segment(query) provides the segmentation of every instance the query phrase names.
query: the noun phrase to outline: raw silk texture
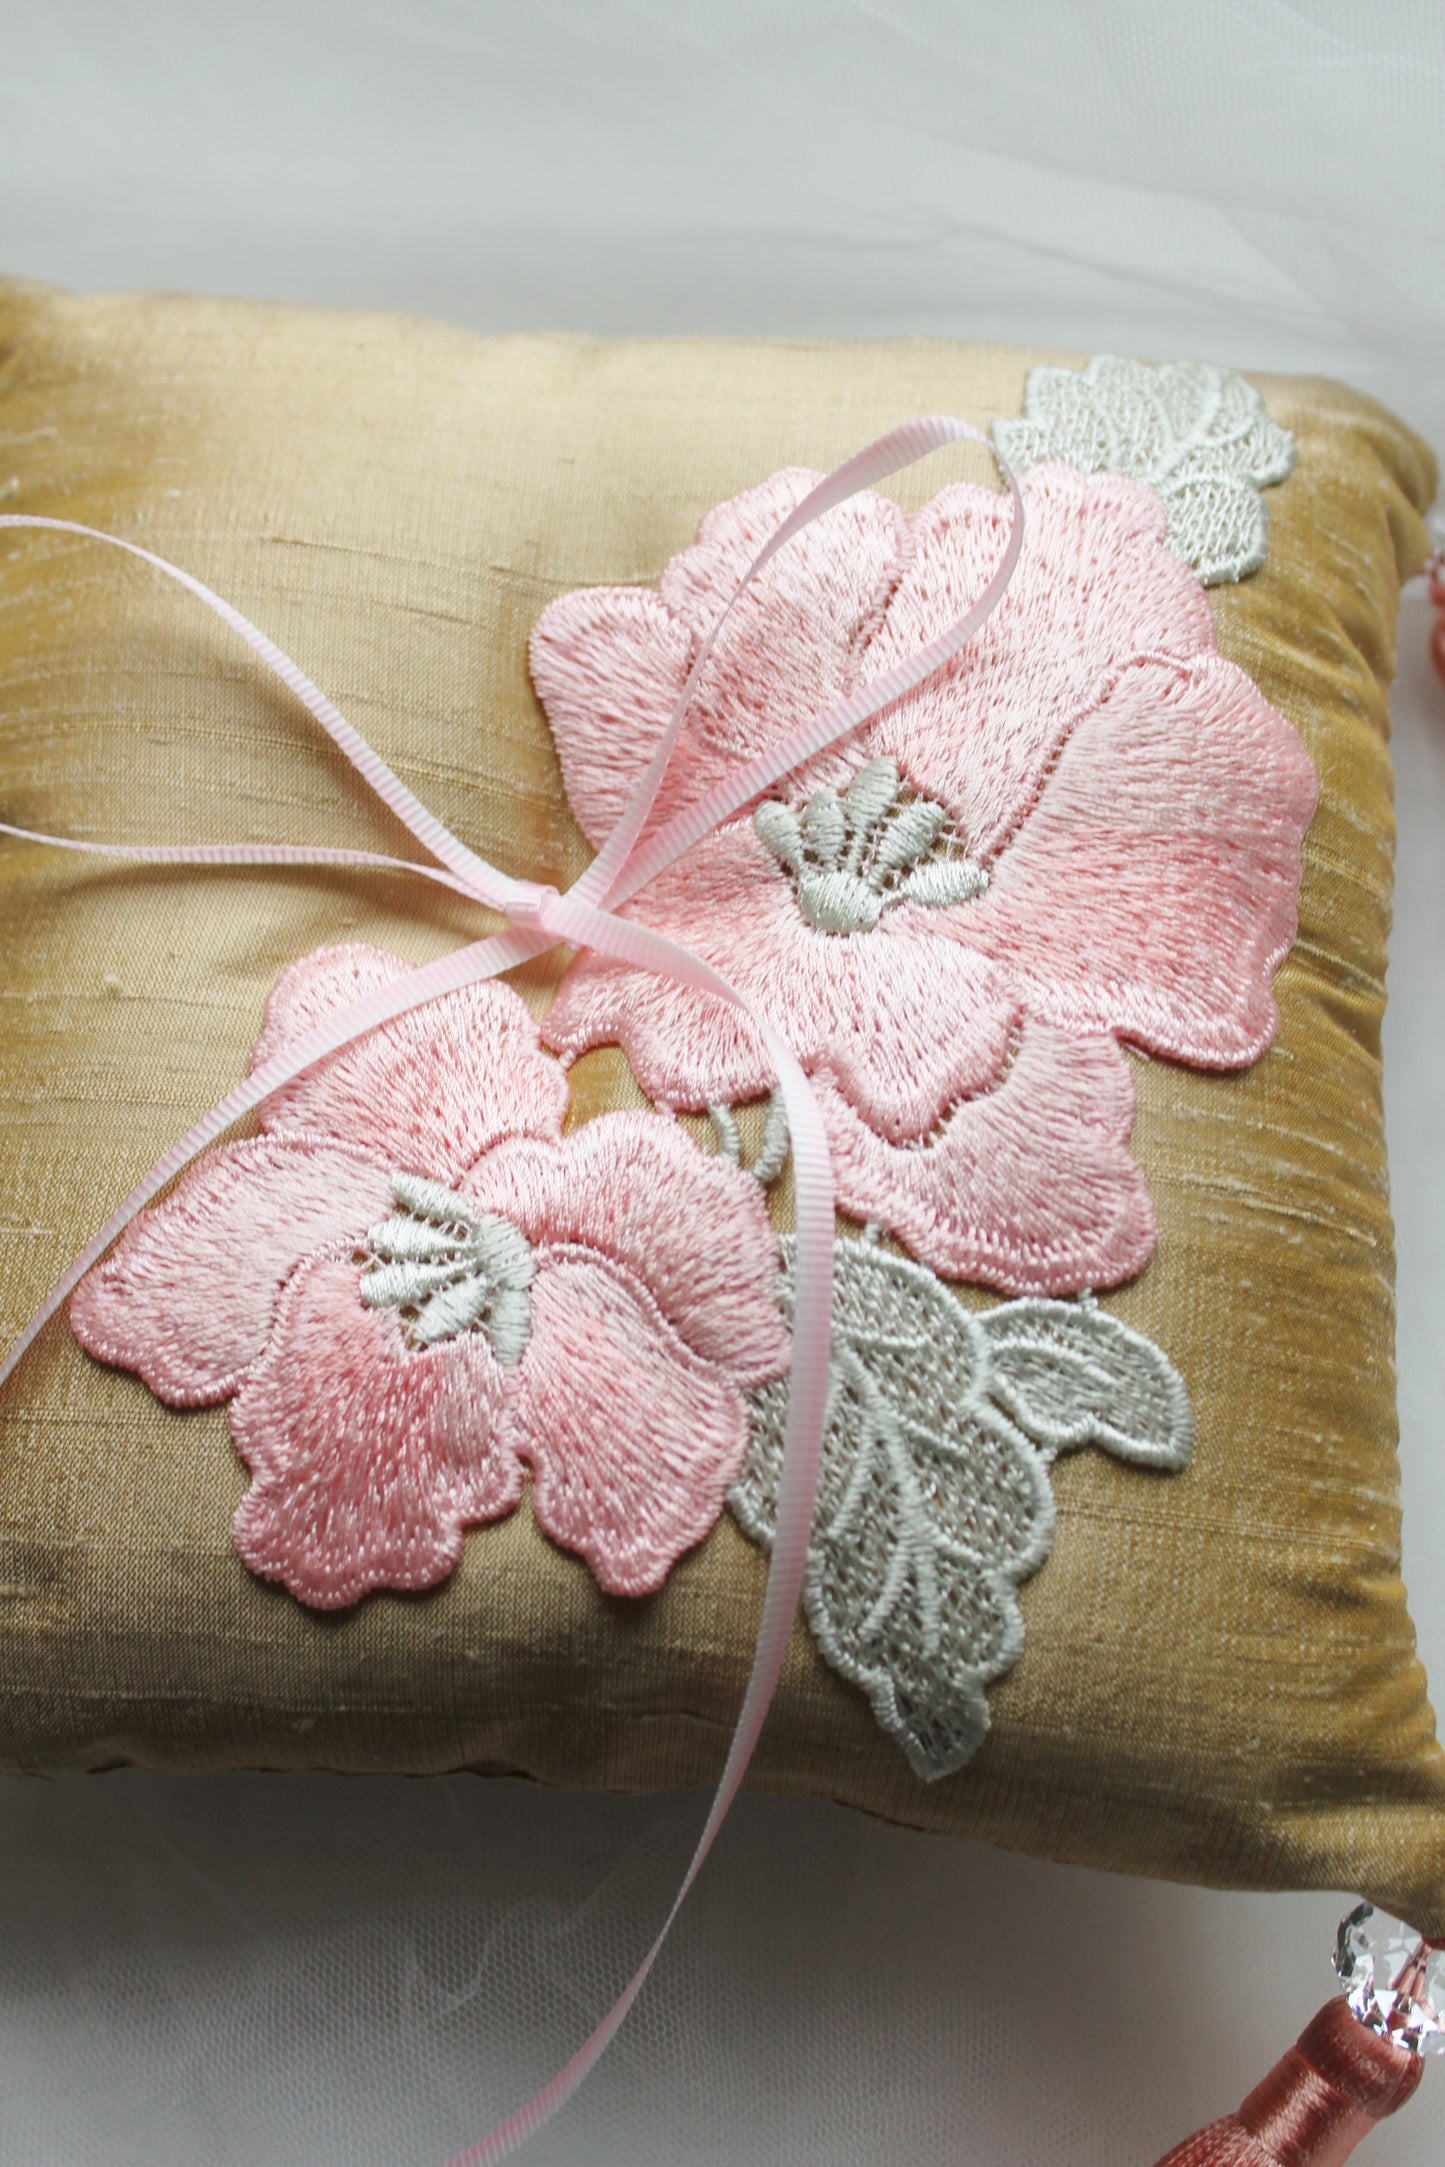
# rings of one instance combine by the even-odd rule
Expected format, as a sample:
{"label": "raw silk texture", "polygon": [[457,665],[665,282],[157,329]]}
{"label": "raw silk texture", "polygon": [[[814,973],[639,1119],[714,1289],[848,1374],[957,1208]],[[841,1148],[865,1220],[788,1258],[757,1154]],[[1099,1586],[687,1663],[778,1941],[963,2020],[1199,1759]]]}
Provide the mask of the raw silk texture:
{"label": "raw silk texture", "polygon": [[[1428,450],[1380,408],[1331,384],[1273,377],[1258,385],[1298,447],[1293,472],[1268,490],[1268,556],[1249,578],[1208,589],[1220,649],[1296,727],[1320,775],[1294,950],[1275,977],[1280,1038],[1255,1066],[1221,1074],[1139,1059],[1132,1143],[1159,1217],[1158,1253],[1107,1309],[1165,1351],[1186,1381],[1197,1428],[1190,1467],[1157,1481],[1092,1451],[1059,1462],[1053,1555],[1021,1591],[1025,1653],[990,1696],[992,1729],[970,1766],[925,1784],[799,1625],[752,1780],[1059,1859],[1222,1886],[1354,1888],[1433,1933],[1445,1932],[1445,1773],[1399,1577],[1391,1246],[1378,1057],[1392,843],[1386,704],[1399,580],[1420,568],[1434,471]],[[0,288],[0,487],[5,509],[77,520],[136,539],[218,589],[287,648],[451,828],[506,870],[565,886],[588,860],[527,667],[527,636],[547,605],[577,587],[655,583],[710,508],[785,466],[827,467],[904,417],[948,410],[984,428],[1022,413],[1028,368],[1085,358],[916,341],[869,345],[484,339],[396,318]],[[322,1616],[245,1570],[230,1535],[246,1481],[220,1408],[168,1411],[131,1375],[95,1364],[57,1324],[28,1359],[0,1404],[0,1764],[32,1772],[120,1765],[525,1773],[547,1783],[637,1789],[714,1779],[743,1687],[766,1564],[728,1514],[652,1595],[609,1596],[521,1510],[468,1534],[453,1577],[424,1597],[383,1593]],[[420,963],[484,929],[458,898],[378,873],[117,869],[9,843],[0,850],[0,1142],[4,1179],[0,1333],[14,1336],[60,1269],[141,1172],[243,1072],[277,975],[326,942],[365,942]],[[0,549],[0,814],[72,836],[142,841],[269,840],[398,851],[399,836],[289,700],[214,623],[144,569],[62,536],[22,536]],[[578,1059],[567,1128],[644,1103],[618,1050]],[[960,473],[991,480],[983,457],[957,454],[896,488],[908,511]],[[561,974],[554,955],[512,981],[539,1014]]]}

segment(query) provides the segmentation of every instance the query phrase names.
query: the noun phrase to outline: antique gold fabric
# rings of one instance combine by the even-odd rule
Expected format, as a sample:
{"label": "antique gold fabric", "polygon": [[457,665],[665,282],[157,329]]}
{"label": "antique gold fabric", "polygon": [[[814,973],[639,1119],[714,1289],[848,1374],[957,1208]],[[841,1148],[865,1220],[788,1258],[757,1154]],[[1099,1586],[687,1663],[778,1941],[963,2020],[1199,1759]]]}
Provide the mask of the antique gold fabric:
{"label": "antique gold fabric", "polygon": [[[1108,1306],[1163,1347],[1185,1376],[1199,1420],[1193,1467],[1157,1480],[1088,1452],[1060,1465],[1054,1556],[1024,1591],[1027,1650],[992,1700],[994,1731],[967,1771],[925,1786],[799,1626],[754,1779],[1053,1857],[1219,1885],[1356,1888],[1434,1932],[1445,1932],[1445,1772],[1399,1580],[1390,1227],[1381,1115],[1379,1039],[1392,840],[1386,709],[1398,580],[1421,564],[1429,452],[1380,409],[1329,383],[1261,379],[1272,414],[1298,437],[1296,472],[1268,495],[1272,540],[1263,572],[1212,594],[1221,644],[1300,730],[1321,774],[1296,950],[1279,975],[1280,1042],[1253,1071],[1224,1078],[1141,1062],[1135,1141],[1162,1223],[1157,1259]],[[442,819],[502,867],[562,885],[586,862],[524,662],[527,631],[553,595],[592,582],[652,582],[707,507],[784,463],[827,465],[900,418],[945,408],[981,425],[1019,410],[1026,368],[1041,355],[921,341],[866,345],[486,339],[403,319],[0,286],[0,497],[4,508],[75,519],[132,537],[220,589],[294,655]],[[742,1692],[765,1564],[727,1519],[652,1600],[612,1601],[521,1512],[468,1538],[463,1565],[442,1590],[319,1617],[246,1572],[228,1534],[245,1479],[220,1411],[169,1413],[132,1377],[95,1366],[56,1324],[0,1399],[0,1766],[20,1770],[147,1766],[520,1771],[552,1783],[638,1788],[713,1778]],[[283,965],[329,938],[371,939],[421,961],[477,932],[479,917],[435,888],[375,874],[116,870],[9,843],[0,847],[0,1336],[13,1337],[63,1265],[143,1170],[243,1072],[267,990]],[[407,853],[408,845],[296,707],[220,627],[144,568],[68,538],[0,537],[0,818],[83,837],[308,841]],[[638,1096],[619,1054],[577,1064],[573,1120]],[[906,503],[987,462],[953,453],[904,479]],[[523,987],[540,1005],[556,975],[549,961]]]}

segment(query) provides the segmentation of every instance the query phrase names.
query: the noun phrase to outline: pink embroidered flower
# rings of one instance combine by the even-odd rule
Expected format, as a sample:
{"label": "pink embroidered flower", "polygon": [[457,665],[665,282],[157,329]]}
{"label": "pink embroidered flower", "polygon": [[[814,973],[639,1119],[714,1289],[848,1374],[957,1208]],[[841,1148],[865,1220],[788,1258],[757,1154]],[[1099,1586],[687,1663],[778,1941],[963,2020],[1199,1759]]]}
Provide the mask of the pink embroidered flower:
{"label": "pink embroidered flower", "polygon": [[[887,1226],[936,1270],[1018,1291],[1055,1293],[1125,1280],[1146,1262],[1157,1236],[1144,1178],[1128,1147],[1135,1092],[1122,1044],[1213,1069],[1257,1060],[1278,1027],[1270,978],[1294,940],[1302,838],[1315,805],[1315,776],[1296,735],[1242,671],[1219,657],[1204,589],[1165,545],[1166,509],[1152,490],[1123,478],[1039,465],[1022,479],[1028,521],[1022,558],[1002,606],[947,669],[689,852],[639,894],[628,910],[708,959],[766,1010],[812,1074],[829,1122],[843,1208]],[[781,552],[734,610],[698,690],[660,815],[694,799],[733,764],[911,652],[960,614],[997,565],[1009,521],[1008,500],[977,486],[945,488],[913,521],[874,494],[830,512]],[[587,589],[559,598],[535,626],[530,658],[576,817],[595,845],[608,834],[665,724],[696,649],[755,550],[818,477],[790,470],[714,509],[653,590]],[[771,1065],[756,1031],[731,1007],[599,957],[573,963],[542,1029],[559,1052],[620,1042],[647,1094],[677,1108],[743,1100],[771,1088]]]}
{"label": "pink embroidered flower", "polygon": [[[488,983],[435,1002],[371,1033],[265,1103],[261,1137],[215,1149],[189,1171],[168,1201],[142,1216],[75,1294],[70,1315],[79,1342],[99,1359],[136,1370],[159,1397],[179,1407],[231,1400],[230,1429],[254,1480],[235,1517],[235,1541],[248,1566],[316,1607],[344,1607],[374,1588],[423,1589],[457,1564],[464,1528],[513,1511],[530,1470],[534,1514],[549,1536],[585,1559],[602,1588],[623,1595],[651,1591],[714,1524],[748,1447],[747,1391],[786,1370],[789,1344],[775,1296],[778,1253],[757,1183],[721,1159],[705,1156],[668,1117],[631,1111],[600,1117],[563,1140],[566,1078],[540,1048],[536,1023],[511,989]],[[254,1066],[324,1015],[403,970],[401,959],[356,945],[323,950],[286,970],[272,993]]]}

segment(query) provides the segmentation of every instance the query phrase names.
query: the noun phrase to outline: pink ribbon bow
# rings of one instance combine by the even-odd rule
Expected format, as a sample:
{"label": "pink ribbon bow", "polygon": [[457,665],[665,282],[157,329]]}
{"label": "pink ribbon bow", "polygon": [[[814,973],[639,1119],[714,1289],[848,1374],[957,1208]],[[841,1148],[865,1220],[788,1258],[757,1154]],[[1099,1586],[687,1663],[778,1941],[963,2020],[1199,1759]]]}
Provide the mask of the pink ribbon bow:
{"label": "pink ribbon bow", "polygon": [[[816,1096],[794,1054],[759,1009],[702,959],[616,911],[658,873],[780,778],[922,683],[959,650],[1002,599],[1022,549],[1023,506],[1016,483],[986,437],[961,419],[934,415],[891,430],[848,460],[809,492],[757,553],[698,652],[651,762],[607,842],[569,891],[508,877],[477,856],[429,812],[300,669],[239,612],[193,576],[133,543],[66,520],[0,514],[0,527],[50,529],[108,543],[148,563],[184,587],[229,625],[299,698],[377,795],[439,862],[435,867],[361,851],[222,844],[140,847],[81,842],[0,823],[0,833],[72,850],[151,863],[335,864],[400,870],[436,881],[510,920],[510,928],[406,973],[316,1025],[236,1086],[145,1175],[54,1286],[0,1366],[1,1386],[49,1320],[128,1224],[183,1169],[245,1113],[334,1052],[396,1016],[565,944],[594,951],[732,1002],[757,1025],[777,1068],[793,1149],[797,1230],[795,1307],[785,1448],[780,1472],[775,1537],[748,1684],[706,1823],[669,1913],[628,1983],[592,2034],[545,2087],[454,2160],[450,2167],[491,2167],[535,2134],[565,2103],[611,2041],[648,1974],[742,1782],[779,1678],[802,1585],[828,1398],[834,1196],[827,1138]],[[923,648],[759,753],[640,843],[687,716],[693,693],[724,622],[752,579],[803,527],[853,495],[951,442],[982,442],[998,462],[1013,496],[1013,522],[999,567],[969,610]]]}

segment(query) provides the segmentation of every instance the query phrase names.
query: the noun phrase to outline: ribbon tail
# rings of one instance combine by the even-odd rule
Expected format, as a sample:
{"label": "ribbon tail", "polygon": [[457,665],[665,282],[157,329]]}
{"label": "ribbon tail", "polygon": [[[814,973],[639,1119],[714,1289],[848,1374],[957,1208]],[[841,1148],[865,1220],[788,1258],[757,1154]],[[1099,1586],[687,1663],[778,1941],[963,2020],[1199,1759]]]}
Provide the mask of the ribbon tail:
{"label": "ribbon tail", "polygon": [[792,1135],[797,1207],[796,1294],[785,1444],[780,1473],[775,1534],[747,1685],[706,1823],[663,1924],[617,1999],[562,2070],[500,2124],[452,2159],[448,2167],[492,2167],[528,2141],[567,2103],[606,2049],[641,1990],[738,1793],[763,1727],[784,1664],[803,1584],[828,1402],[833,1291],[834,1184],[826,1133],[816,1097],[795,1055],[759,1011],[711,967],[647,928],[597,912],[572,896],[558,899],[546,913],[548,931],[727,999],[749,1016],[763,1034],[776,1065]]}
{"label": "ribbon tail", "polygon": [[473,885],[450,872],[422,863],[354,849],[282,845],[213,843],[184,846],[127,845],[97,842],[33,831],[0,820],[0,833],[14,839],[91,856],[139,864],[217,866],[231,865],[330,866],[352,869],[392,871],[417,876],[448,888],[474,902],[478,900]]}
{"label": "ribbon tail", "polygon": [[75,522],[39,516],[0,513],[0,529],[55,531],[106,544],[142,561],[189,592],[242,639],[295,696],[332,739],[382,802],[441,863],[449,867],[476,899],[505,912],[507,892],[514,886],[455,837],[415,796],[298,665],[245,616],[193,575],[133,542]]}

